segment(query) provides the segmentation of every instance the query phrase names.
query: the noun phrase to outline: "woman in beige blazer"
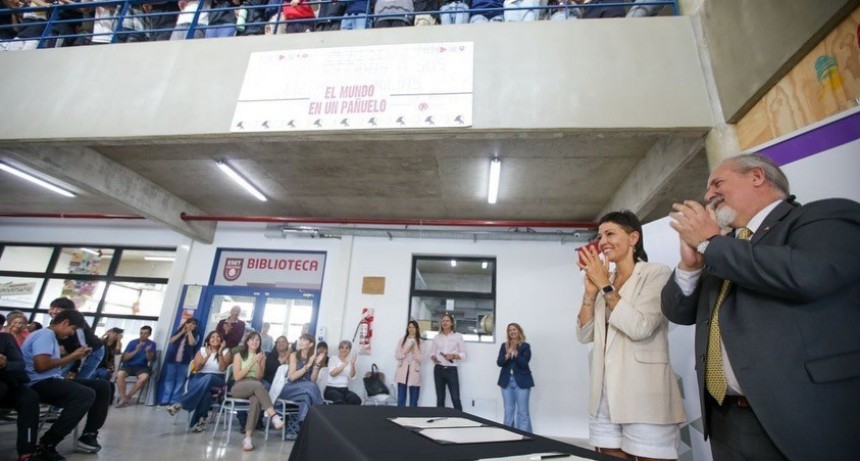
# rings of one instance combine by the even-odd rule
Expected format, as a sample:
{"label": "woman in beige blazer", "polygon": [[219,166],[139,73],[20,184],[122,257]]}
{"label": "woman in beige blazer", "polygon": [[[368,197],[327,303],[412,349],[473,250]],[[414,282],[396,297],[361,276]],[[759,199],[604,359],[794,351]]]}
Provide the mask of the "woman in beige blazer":
{"label": "woman in beige blazer", "polygon": [[398,388],[398,406],[405,406],[407,389],[408,387],[410,406],[413,407],[417,406],[421,382],[421,369],[425,346],[422,342],[418,323],[414,320],[409,320],[404,337],[398,340],[395,356],[398,362],[395,378]]}
{"label": "woman in beige blazer", "polygon": [[[608,213],[599,220],[598,248],[591,246],[583,247],[578,264],[585,273],[585,291],[577,323],[577,337],[581,343],[594,342],[590,392],[590,442],[599,452],[627,459],[677,459],[680,440],[679,423],[686,421],[681,395],[669,361],[667,334],[668,322],[661,312],[660,293],[671,273],[667,266],[648,262],[643,246],[641,225],[637,217],[630,211]],[[609,263],[615,264],[615,270],[610,272]]]}

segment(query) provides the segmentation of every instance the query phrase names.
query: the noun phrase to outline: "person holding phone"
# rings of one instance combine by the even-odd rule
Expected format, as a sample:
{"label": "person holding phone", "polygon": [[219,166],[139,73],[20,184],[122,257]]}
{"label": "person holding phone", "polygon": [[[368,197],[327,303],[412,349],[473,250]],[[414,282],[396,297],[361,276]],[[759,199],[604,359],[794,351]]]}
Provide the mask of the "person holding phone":
{"label": "person holding phone", "polygon": [[229,316],[227,318],[220,320],[216,327],[216,329],[221,335],[228,348],[233,349],[237,347],[244,337],[246,326],[245,322],[239,318],[241,311],[241,307],[236,305],[231,308]]}
{"label": "person holding phone", "polygon": [[186,379],[188,367],[193,358],[199,339],[197,331],[197,319],[193,318],[185,319],[170,338],[164,362],[164,390],[160,404],[164,406],[176,403],[182,394]]}
{"label": "person holding phone", "polygon": [[590,247],[581,252],[578,265],[585,273],[585,290],[576,325],[577,337],[581,343],[593,343],[593,358],[591,368],[589,412],[590,443],[598,452],[626,459],[650,460],[663,459],[677,459],[680,442],[680,424],[686,420],[681,394],[669,360],[668,343],[668,321],[661,311],[660,294],[671,273],[667,266],[648,262],[643,243],[642,227],[637,217],[630,210],[607,213],[599,221],[598,248]]}
{"label": "person holding phone", "polygon": [[397,398],[398,406],[406,406],[407,388],[408,390],[410,407],[417,407],[421,382],[421,368],[424,355],[424,350],[418,322],[414,320],[410,320],[403,338],[398,341],[398,346],[395,352],[395,356],[398,361],[395,378],[398,388]]}
{"label": "person holding phone", "polygon": [[[151,365],[155,358],[156,344],[148,338],[152,335],[152,328],[147,325],[140,328],[140,338],[130,341],[122,355],[122,363],[120,371],[117,373],[116,382],[120,400],[116,403],[116,408],[122,408],[128,406],[133,396],[143,388],[146,382],[152,374],[152,370]],[[138,378],[130,392],[126,395],[126,377],[130,375]]]}

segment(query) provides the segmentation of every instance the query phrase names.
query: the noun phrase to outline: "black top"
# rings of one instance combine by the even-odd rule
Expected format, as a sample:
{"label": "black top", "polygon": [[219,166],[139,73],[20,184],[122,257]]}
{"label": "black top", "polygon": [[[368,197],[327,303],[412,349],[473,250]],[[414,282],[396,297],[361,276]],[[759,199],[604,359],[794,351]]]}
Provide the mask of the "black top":
{"label": "black top", "polygon": [[0,332],[0,353],[6,357],[7,363],[5,367],[0,370],[0,381],[12,388],[16,387],[20,383],[24,383],[30,381],[26,373],[22,354],[12,334]]}

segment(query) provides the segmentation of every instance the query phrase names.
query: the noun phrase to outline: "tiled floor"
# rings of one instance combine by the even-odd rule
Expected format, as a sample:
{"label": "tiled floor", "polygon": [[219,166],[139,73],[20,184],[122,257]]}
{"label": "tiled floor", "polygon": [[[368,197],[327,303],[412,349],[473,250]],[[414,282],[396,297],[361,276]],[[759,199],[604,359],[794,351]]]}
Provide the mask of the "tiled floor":
{"label": "tiled floor", "polygon": [[[287,459],[294,443],[279,440],[279,433],[272,432],[268,442],[264,441],[263,431],[255,431],[254,442],[256,449],[251,452],[244,452],[241,447],[243,436],[237,432],[236,421],[228,445],[224,432],[220,430],[213,440],[211,427],[204,433],[185,432],[186,413],[182,412],[178,420],[162,409],[140,405],[121,409],[111,408],[105,425],[100,432],[99,440],[104,449],[97,455],[73,453],[70,434],[57,448],[70,461],[153,461],[230,460]],[[0,461],[15,460],[17,455],[15,447],[16,429],[14,424],[0,426]]]}

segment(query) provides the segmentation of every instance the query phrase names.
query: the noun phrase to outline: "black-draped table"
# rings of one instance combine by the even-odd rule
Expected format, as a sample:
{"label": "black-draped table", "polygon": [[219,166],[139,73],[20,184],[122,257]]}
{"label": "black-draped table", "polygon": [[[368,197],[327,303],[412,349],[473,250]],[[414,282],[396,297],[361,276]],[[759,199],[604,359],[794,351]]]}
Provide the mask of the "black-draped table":
{"label": "black-draped table", "polygon": [[[460,461],[548,452],[561,452],[595,460],[611,461],[616,459],[582,448],[508,428],[497,423],[449,408],[424,408],[372,406],[318,405],[311,407],[289,457],[290,461]],[[506,442],[460,444],[440,444],[388,420],[394,417],[462,417],[478,421],[488,426],[502,427],[530,436],[529,440]]]}

